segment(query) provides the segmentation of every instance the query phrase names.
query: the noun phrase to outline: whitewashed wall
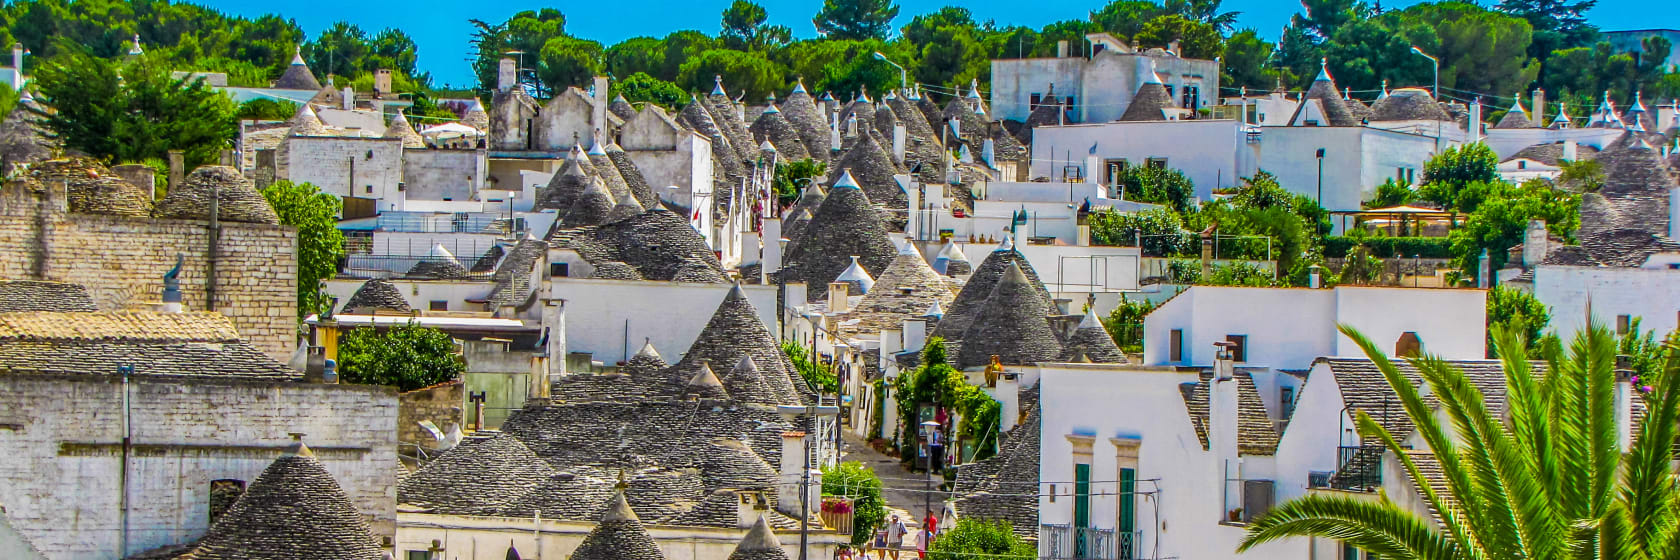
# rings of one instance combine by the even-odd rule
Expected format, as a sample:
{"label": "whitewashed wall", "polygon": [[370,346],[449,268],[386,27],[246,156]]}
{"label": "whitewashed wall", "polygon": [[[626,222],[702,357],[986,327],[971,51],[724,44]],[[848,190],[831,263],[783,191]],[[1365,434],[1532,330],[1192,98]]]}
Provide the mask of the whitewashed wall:
{"label": "whitewashed wall", "polygon": [[[565,278],[557,278],[552,281],[548,297],[565,300],[567,352],[593,352],[595,360],[610,364],[624,360],[635,353],[650,338],[656,349],[668,363],[674,363],[688,350],[731,288],[730,284],[717,284]],[[776,333],[776,285],[744,285],[743,290],[772,335]],[[789,302],[804,301],[803,284],[789,284],[787,296]]]}
{"label": "whitewashed wall", "polygon": [[1661,268],[1611,268],[1541,265],[1534,270],[1534,295],[1551,309],[1551,321],[1548,326],[1567,342],[1586,326],[1586,310],[1590,301],[1593,316],[1598,323],[1613,329],[1618,315],[1641,317],[1641,330],[1654,330],[1659,341],[1668,333],[1674,331],[1680,318],[1680,270]]}

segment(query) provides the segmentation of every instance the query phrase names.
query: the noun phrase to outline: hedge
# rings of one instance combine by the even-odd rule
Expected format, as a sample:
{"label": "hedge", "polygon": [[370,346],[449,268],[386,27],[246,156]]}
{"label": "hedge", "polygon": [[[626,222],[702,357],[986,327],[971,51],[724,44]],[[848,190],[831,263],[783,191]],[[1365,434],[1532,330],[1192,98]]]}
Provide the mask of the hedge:
{"label": "hedge", "polygon": [[1329,236],[1324,239],[1324,256],[1328,258],[1342,258],[1356,245],[1362,242],[1370,251],[1372,256],[1380,258],[1411,257],[1416,256],[1424,258],[1451,258],[1451,244],[1448,238],[1440,237],[1368,237],[1361,239],[1343,236]]}

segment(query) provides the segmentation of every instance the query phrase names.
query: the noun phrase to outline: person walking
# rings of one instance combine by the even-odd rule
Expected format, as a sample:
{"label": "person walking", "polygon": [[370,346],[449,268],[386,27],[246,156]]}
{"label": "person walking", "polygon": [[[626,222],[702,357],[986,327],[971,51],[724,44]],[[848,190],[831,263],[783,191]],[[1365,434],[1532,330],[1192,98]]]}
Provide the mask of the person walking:
{"label": "person walking", "polygon": [[930,433],[929,440],[929,460],[930,470],[929,474],[937,474],[942,472],[944,463],[944,440],[940,429],[936,428]]}
{"label": "person walking", "polygon": [[893,515],[886,528],[886,554],[889,554],[892,560],[899,560],[899,552],[903,545],[904,538],[908,531],[906,526],[897,515]]}

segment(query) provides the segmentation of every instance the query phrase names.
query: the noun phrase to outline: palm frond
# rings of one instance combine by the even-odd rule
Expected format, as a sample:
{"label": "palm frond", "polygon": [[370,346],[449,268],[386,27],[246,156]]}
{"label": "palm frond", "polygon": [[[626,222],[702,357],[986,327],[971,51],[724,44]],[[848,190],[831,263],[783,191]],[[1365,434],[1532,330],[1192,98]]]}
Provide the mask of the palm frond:
{"label": "palm frond", "polygon": [[[1651,557],[1675,554],[1676,514],[1680,506],[1680,493],[1672,467],[1673,445],[1680,433],[1677,423],[1680,419],[1680,386],[1680,361],[1671,354],[1662,371],[1642,381],[1654,389],[1646,400],[1647,412],[1628,455],[1617,510],[1625,511],[1628,521],[1631,545],[1641,548],[1644,555]],[[1640,398],[1631,394],[1628,398]]]}
{"label": "palm frond", "polygon": [[1425,520],[1394,507],[1392,503],[1313,495],[1309,495],[1275,507],[1253,523],[1237,551],[1242,552],[1260,544],[1296,536],[1318,536],[1336,539],[1385,559],[1406,560],[1460,560],[1465,557],[1455,543],[1431,528]]}
{"label": "palm frond", "polygon": [[1440,516],[1442,525],[1450,535],[1460,551],[1478,552],[1478,548],[1469,529],[1462,518],[1461,509],[1448,503],[1445,496],[1441,496],[1428,481],[1415,462],[1391,433],[1379,424],[1365,411],[1359,411],[1355,421],[1362,438],[1370,437],[1380,439],[1388,450],[1393,453],[1411,479],[1419,482],[1418,486],[1426,503]]}

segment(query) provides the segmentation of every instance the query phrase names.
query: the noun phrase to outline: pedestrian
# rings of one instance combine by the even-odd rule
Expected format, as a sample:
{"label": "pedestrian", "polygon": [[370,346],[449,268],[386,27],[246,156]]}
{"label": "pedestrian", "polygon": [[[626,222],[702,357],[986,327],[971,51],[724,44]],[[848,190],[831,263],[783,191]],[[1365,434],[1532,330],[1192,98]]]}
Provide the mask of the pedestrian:
{"label": "pedestrian", "polygon": [[931,509],[923,521],[923,528],[929,542],[931,543],[932,538],[937,535],[939,519]]}
{"label": "pedestrian", "polygon": [[940,473],[943,469],[944,459],[943,454],[944,448],[944,444],[940,430],[936,428],[931,433],[929,437],[929,460],[930,470],[929,474]]}
{"label": "pedestrian", "polygon": [[886,549],[892,560],[899,560],[899,552],[903,545],[904,538],[908,531],[905,525],[895,513],[891,518],[886,529]]}

